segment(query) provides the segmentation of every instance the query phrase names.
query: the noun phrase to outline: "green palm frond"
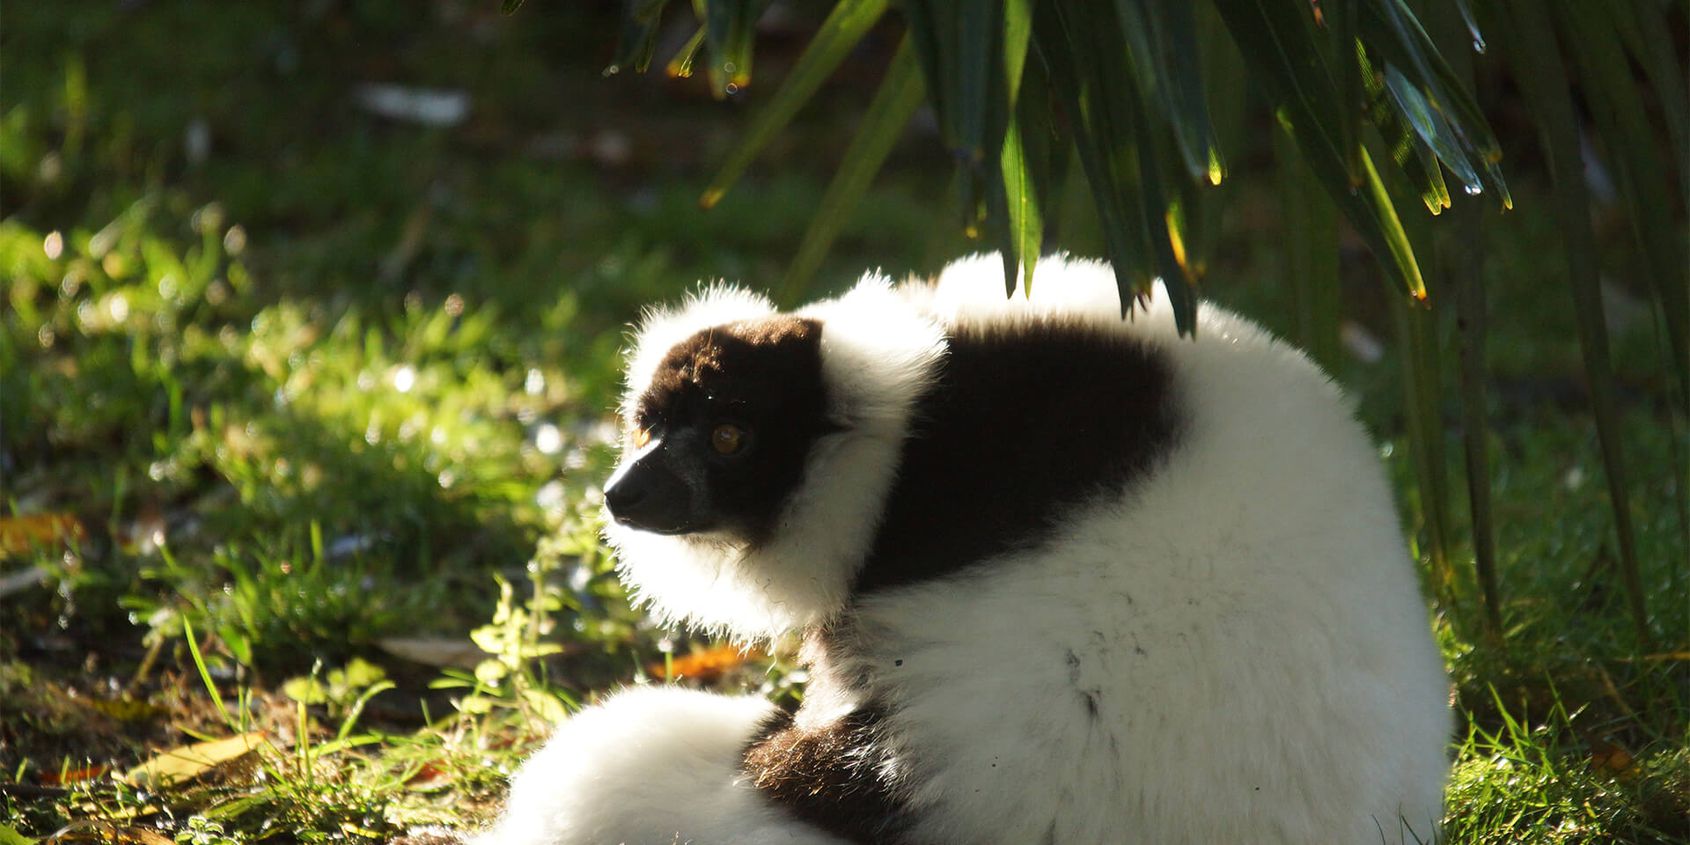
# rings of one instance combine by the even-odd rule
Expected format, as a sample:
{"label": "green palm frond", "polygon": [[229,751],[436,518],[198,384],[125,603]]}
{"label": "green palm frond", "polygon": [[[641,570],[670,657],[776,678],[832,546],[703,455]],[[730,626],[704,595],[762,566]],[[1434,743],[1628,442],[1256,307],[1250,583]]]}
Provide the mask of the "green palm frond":
{"label": "green palm frond", "polygon": [[[1369,249],[1406,309],[1424,309],[1436,291],[1428,279],[1431,226],[1424,220],[1474,196],[1501,210],[1514,207],[1502,170],[1502,148],[1470,88],[1469,48],[1516,79],[1544,136],[1558,193],[1552,209],[1562,227],[1569,279],[1609,476],[1621,566],[1641,638],[1649,633],[1626,508],[1622,449],[1614,434],[1612,382],[1596,284],[1598,264],[1581,180],[1584,156],[1573,91],[1590,107],[1594,137],[1616,181],[1665,332],[1678,419],[1690,414],[1690,290],[1682,226],[1690,195],[1690,104],[1670,25],[1683,11],[1665,0],[1491,2],[1470,7],[1466,0],[1215,0],[1203,4],[1134,0],[1088,3],[1041,0],[838,0],[781,88],[766,100],[702,199],[714,205],[858,42],[895,7],[907,37],[781,284],[782,300],[799,300],[826,251],[923,98],[931,106],[958,172],[955,225],[1003,254],[1006,290],[1031,283],[1033,269],[1052,232],[1058,188],[1074,155],[1085,178],[1125,311],[1163,280],[1181,333],[1193,333],[1206,238],[1226,169],[1218,125],[1237,125],[1211,104],[1232,103],[1247,84],[1265,97],[1287,138],[1276,147],[1287,214],[1306,239],[1289,245],[1299,339],[1329,364],[1336,353],[1338,220],[1346,223]],[[702,48],[714,96],[729,96],[751,82],[753,28],[768,0],[691,0],[699,34],[670,62],[671,73],[688,73]],[[1409,396],[1418,418],[1412,439],[1428,509],[1446,510],[1437,404],[1438,356],[1429,353],[1435,315],[1403,310],[1402,352],[1415,374]],[[621,40],[610,70],[649,67],[667,0],[625,0]],[[1486,472],[1483,447],[1482,330],[1462,337],[1462,390],[1470,470]],[[1463,320],[1486,314],[1477,279],[1460,273]],[[1494,577],[1480,573],[1489,619],[1499,618]],[[1475,530],[1489,532],[1488,502],[1474,501]],[[1437,516],[1433,544],[1442,556],[1447,519]],[[1422,20],[1434,22],[1451,55],[1443,53]],[[1488,483],[1468,486],[1484,498]]]}

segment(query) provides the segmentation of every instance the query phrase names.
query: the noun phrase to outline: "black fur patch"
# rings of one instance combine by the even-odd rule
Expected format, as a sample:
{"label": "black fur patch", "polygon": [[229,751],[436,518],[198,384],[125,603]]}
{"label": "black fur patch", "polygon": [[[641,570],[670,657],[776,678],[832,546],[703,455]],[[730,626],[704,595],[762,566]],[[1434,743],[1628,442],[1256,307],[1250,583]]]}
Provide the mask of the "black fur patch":
{"label": "black fur patch", "polygon": [[1104,330],[1052,320],[1012,326],[961,327],[953,332],[936,383],[920,401],[876,541],[858,580],[858,591],[865,593],[942,577],[1007,551],[1035,546],[1046,539],[1068,510],[1101,492],[1119,492],[1150,471],[1175,443],[1180,423],[1173,403],[1171,370],[1161,354],[1138,341]]}
{"label": "black fur patch", "polygon": [[880,766],[886,759],[877,740],[878,709],[863,707],[822,728],[807,730],[794,726],[791,716],[782,712],[768,721],[743,754],[743,769],[756,787],[800,819],[824,831],[855,843],[900,843],[905,816],[893,790],[880,775]]}
{"label": "black fur patch", "polygon": [[[754,543],[764,541],[773,531],[783,503],[802,481],[807,457],[814,440],[833,429],[827,418],[827,393],[822,380],[819,343],[824,328],[817,320],[777,315],[766,319],[727,324],[701,331],[670,348],[636,406],[636,423],[664,440],[663,448],[685,452],[673,458],[702,468],[707,500],[724,527]],[[709,439],[712,428],[727,422],[747,432],[741,452],[726,456],[712,452]]]}

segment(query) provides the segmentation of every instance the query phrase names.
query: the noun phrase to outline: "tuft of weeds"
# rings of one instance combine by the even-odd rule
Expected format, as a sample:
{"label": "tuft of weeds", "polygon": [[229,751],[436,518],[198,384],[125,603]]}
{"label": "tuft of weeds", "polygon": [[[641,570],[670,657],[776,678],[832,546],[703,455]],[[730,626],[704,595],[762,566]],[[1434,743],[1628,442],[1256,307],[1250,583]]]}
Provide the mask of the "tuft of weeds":
{"label": "tuft of weeds", "polygon": [[1549,711],[1533,718],[1523,711],[1517,715],[1492,691],[1500,726],[1491,727],[1470,716],[1448,790],[1451,811],[1443,833],[1449,842],[1490,843],[1684,842],[1690,839],[1690,749],[1683,736],[1666,737],[1633,752],[1593,736],[1577,711],[1569,713],[1559,699],[1552,699]]}

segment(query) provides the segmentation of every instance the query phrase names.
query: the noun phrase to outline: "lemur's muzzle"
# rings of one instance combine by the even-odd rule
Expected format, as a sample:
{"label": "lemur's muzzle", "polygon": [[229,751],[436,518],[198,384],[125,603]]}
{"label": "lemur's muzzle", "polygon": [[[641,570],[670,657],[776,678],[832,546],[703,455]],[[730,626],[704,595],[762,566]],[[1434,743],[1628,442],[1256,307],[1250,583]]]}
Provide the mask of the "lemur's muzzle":
{"label": "lemur's muzzle", "polygon": [[640,530],[661,534],[683,534],[697,529],[697,520],[692,507],[692,490],[686,482],[666,465],[661,452],[654,452],[643,457],[614,479],[605,492],[605,502],[610,515],[617,523]]}

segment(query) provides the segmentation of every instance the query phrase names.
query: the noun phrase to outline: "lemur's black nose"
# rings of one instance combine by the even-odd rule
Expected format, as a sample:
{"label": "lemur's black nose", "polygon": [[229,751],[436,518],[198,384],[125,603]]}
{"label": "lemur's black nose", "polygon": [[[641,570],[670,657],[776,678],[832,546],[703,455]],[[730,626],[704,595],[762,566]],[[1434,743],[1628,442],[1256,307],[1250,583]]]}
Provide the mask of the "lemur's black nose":
{"label": "lemur's black nose", "polygon": [[616,522],[636,529],[665,534],[685,533],[693,529],[689,490],[685,482],[665,467],[649,460],[641,460],[630,467],[605,490],[605,500],[609,513]]}
{"label": "lemur's black nose", "polygon": [[605,490],[605,502],[613,517],[620,521],[624,521],[626,517],[647,495],[647,489],[643,486],[631,483],[625,477]]}

